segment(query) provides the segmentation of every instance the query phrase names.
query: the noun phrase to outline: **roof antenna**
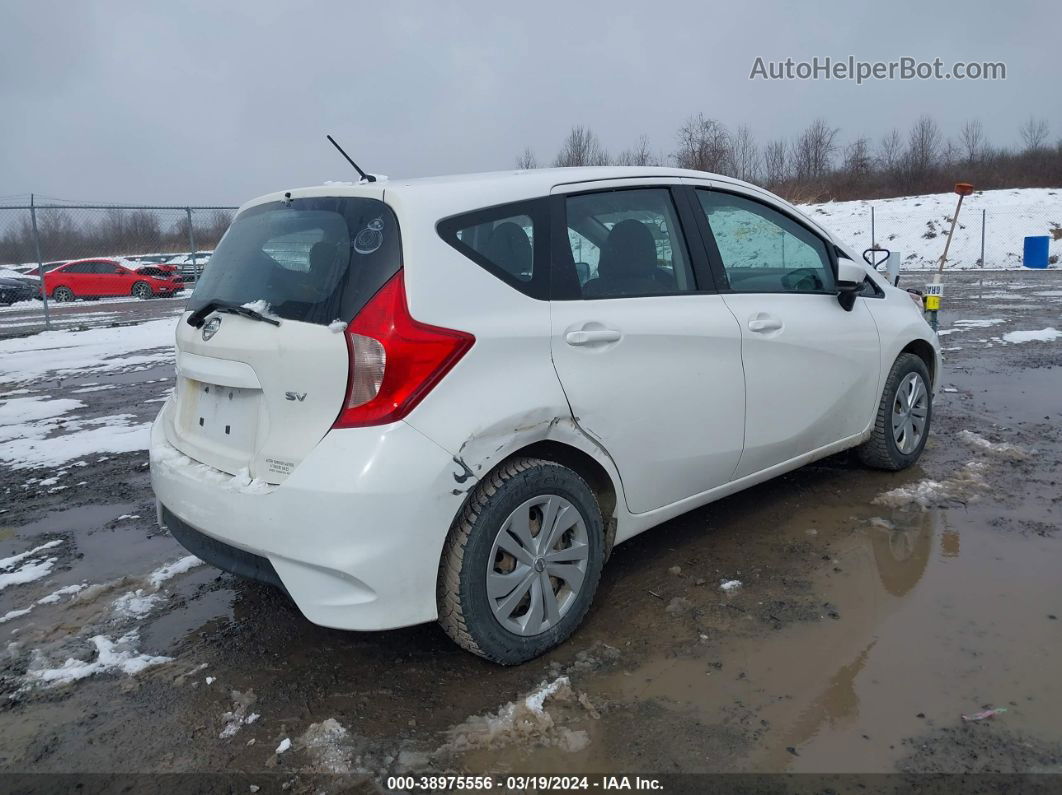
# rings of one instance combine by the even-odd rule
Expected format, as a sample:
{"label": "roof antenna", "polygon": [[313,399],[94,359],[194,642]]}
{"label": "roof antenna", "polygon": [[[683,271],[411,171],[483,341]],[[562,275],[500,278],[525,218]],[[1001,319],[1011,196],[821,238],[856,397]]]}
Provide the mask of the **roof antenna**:
{"label": "roof antenna", "polygon": [[363,171],[347,154],[331,135],[325,135],[329,141],[351,165],[359,174],[362,180],[369,183],[376,182],[376,177]]}

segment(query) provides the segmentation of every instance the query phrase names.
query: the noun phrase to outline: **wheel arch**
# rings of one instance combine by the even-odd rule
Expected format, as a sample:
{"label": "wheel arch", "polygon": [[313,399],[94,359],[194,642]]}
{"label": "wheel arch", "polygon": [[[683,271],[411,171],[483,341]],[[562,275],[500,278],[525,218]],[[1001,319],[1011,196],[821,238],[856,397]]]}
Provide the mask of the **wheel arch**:
{"label": "wheel arch", "polygon": [[936,360],[936,354],[934,348],[928,341],[921,339],[915,339],[908,343],[898,354],[911,353],[922,359],[930,376],[931,386],[935,387],[937,383]]}
{"label": "wheel arch", "polygon": [[590,487],[601,510],[605,533],[605,550],[606,558],[610,554],[615,538],[617,522],[616,512],[618,497],[616,485],[606,468],[598,461],[583,450],[560,441],[550,439],[531,443],[510,454],[502,463],[516,457],[525,457],[536,458],[554,462],[572,470],[585,480]]}

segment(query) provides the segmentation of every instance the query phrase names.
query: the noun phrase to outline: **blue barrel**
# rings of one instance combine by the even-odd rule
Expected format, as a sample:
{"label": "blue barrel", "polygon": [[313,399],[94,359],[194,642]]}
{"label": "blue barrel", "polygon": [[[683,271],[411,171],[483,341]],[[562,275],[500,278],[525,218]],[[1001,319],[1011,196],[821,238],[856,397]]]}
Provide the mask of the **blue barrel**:
{"label": "blue barrel", "polygon": [[1042,269],[1048,267],[1049,249],[1050,236],[1026,236],[1024,240],[1023,263],[1024,267]]}

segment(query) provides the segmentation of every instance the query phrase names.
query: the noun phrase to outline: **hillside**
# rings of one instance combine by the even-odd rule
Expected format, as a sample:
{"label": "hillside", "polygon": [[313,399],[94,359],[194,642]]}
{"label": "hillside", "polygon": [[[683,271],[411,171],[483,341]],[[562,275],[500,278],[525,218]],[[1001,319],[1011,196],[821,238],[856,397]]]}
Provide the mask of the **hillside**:
{"label": "hillside", "polygon": [[[1055,268],[1062,259],[1062,189],[1027,188],[977,192],[964,200],[948,259],[947,269],[977,269],[981,251],[982,211],[985,225],[984,264],[985,269],[1009,269],[1022,267],[1023,237],[1030,235],[1055,235],[1048,247]],[[871,205],[874,209],[875,242],[882,246],[901,253],[904,269],[929,269],[935,267],[942,253],[950,220],[958,198],[953,192],[867,201],[832,202],[802,205],[802,209],[859,252],[871,245]]]}

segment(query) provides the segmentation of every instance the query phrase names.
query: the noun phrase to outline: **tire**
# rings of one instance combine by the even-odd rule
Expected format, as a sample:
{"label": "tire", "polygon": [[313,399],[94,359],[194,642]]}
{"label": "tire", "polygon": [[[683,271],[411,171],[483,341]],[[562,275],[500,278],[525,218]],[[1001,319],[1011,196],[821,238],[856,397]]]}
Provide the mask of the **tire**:
{"label": "tire", "polygon": [[57,287],[53,290],[52,297],[53,301],[60,303],[74,301],[76,297],[71,289],[67,287]]}
{"label": "tire", "polygon": [[132,286],[131,295],[142,300],[153,298],[154,294],[150,285],[142,281],[138,281]]}
{"label": "tire", "polygon": [[[600,508],[589,486],[576,472],[553,462],[522,457],[502,464],[479,483],[452,524],[442,556],[437,591],[439,623],[452,640],[466,650],[502,665],[518,664],[533,659],[566,640],[587,614],[604,565],[604,530]],[[549,553],[539,549],[543,517],[553,513],[559,534]],[[525,547],[510,531],[523,517],[527,517]],[[488,568],[496,591],[488,595]],[[520,550],[525,560],[518,560],[508,549]],[[548,583],[553,599],[548,599],[544,587]],[[551,601],[554,607],[551,617],[546,605]]]}
{"label": "tire", "polygon": [[[904,353],[897,358],[886,381],[871,438],[857,449],[857,454],[864,465],[883,470],[898,471],[911,466],[920,458],[930,431],[932,416],[932,395],[928,370],[923,360],[917,355]],[[909,412],[906,406],[912,395],[911,383],[919,385],[922,392],[915,399],[915,409]]]}

